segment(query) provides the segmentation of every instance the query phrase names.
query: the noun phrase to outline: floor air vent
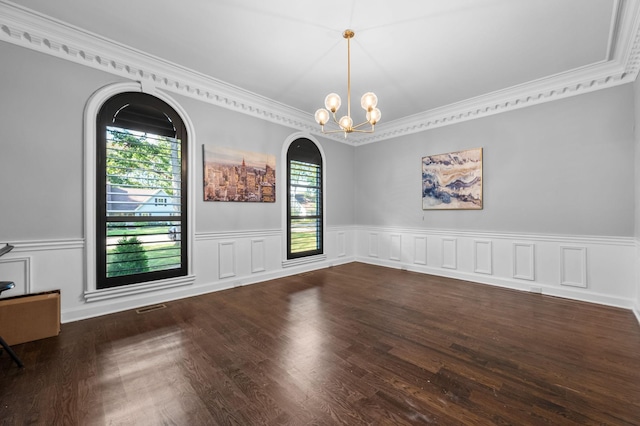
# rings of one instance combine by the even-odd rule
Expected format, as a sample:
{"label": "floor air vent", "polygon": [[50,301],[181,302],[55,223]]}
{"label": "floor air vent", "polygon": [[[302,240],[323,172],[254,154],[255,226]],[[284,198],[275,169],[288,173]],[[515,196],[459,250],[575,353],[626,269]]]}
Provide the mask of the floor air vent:
{"label": "floor air vent", "polygon": [[148,306],[141,308],[140,308],[135,311],[139,314],[142,314],[162,309],[166,308],[166,305],[162,304],[157,304],[155,305]]}

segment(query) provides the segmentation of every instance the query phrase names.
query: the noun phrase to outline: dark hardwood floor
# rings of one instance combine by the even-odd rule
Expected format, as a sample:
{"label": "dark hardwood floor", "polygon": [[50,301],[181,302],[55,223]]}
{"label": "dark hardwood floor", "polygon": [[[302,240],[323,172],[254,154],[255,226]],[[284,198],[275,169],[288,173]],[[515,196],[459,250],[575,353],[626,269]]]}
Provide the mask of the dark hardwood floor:
{"label": "dark hardwood floor", "polygon": [[20,371],[4,352],[0,358],[0,424],[5,425],[70,425],[133,424],[137,425],[384,424],[640,425],[640,327],[630,311],[361,264],[351,264],[165,304],[167,308],[140,314],[130,311],[62,325],[60,336],[13,347],[27,367]]}

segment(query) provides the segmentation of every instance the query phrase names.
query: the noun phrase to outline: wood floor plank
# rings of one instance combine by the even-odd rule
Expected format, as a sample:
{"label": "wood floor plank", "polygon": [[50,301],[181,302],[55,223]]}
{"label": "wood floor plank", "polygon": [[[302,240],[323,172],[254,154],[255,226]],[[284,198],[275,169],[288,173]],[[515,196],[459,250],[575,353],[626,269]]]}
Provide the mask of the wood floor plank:
{"label": "wood floor plank", "polygon": [[631,311],[357,263],[353,263],[253,285],[165,303],[166,308],[142,314],[129,311],[62,325],[61,336],[14,346],[27,368],[19,370],[4,353],[0,358],[0,425],[196,424],[201,425],[419,425],[640,425],[640,327]]}

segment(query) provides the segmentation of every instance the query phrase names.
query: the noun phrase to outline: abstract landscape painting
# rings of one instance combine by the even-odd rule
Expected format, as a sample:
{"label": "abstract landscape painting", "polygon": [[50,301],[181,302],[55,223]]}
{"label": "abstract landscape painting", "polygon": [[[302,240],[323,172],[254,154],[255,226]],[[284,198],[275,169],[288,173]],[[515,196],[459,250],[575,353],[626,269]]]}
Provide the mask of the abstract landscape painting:
{"label": "abstract landscape painting", "polygon": [[483,209],[482,194],[482,147],[463,151],[427,156],[422,158],[422,202],[424,210],[465,209]]}

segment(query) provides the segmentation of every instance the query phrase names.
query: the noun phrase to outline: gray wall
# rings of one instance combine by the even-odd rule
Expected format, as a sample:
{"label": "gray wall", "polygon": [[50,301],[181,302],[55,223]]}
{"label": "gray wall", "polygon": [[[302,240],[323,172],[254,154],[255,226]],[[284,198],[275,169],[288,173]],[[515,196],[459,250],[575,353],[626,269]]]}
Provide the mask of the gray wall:
{"label": "gray wall", "polygon": [[[125,81],[113,75],[12,45],[0,41],[0,92],[2,96],[0,109],[0,241],[16,241],[83,238],[83,113],[85,105],[93,92],[108,84]],[[278,182],[277,203],[269,204],[204,202],[202,184],[202,144],[210,144],[235,147],[239,149],[269,153],[276,155],[278,175],[282,166],[280,158],[283,143],[295,130],[178,95],[170,94],[187,112],[195,127],[196,184],[196,232],[209,232],[243,230],[280,229],[284,182]],[[326,154],[327,226],[354,225],[353,181],[354,147],[324,139],[318,139]]]}
{"label": "gray wall", "polygon": [[73,63],[0,42],[0,241],[6,241],[83,238],[83,113],[86,102],[94,91],[107,84],[122,81],[109,74],[73,64]]}
{"label": "gray wall", "polygon": [[[356,152],[356,222],[362,225],[473,230],[478,231],[578,235],[632,236],[634,232],[634,144],[633,129],[634,115],[633,92],[628,84],[616,87],[436,129],[358,148]],[[421,156],[483,147],[484,207],[483,211],[423,211],[421,205]]]}

